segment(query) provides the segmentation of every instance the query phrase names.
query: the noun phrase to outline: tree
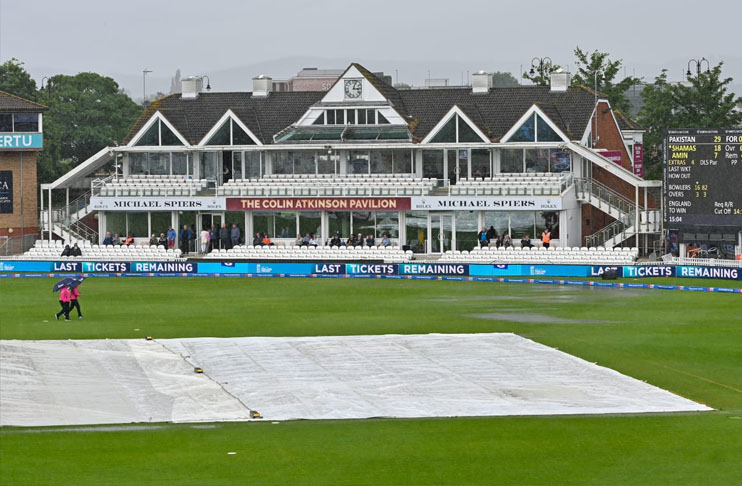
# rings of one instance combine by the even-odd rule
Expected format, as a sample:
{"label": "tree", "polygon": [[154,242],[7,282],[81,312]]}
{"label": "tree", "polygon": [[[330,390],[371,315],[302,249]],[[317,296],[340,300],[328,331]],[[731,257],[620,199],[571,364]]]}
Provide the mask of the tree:
{"label": "tree", "polygon": [[175,75],[171,78],[171,84],[169,93],[171,94],[176,93],[180,93],[182,88],[181,87],[181,72],[179,68],[175,71]]}
{"label": "tree", "polygon": [[503,72],[497,71],[492,74],[493,76],[493,87],[502,87],[517,86],[519,81],[509,72]]}
{"label": "tree", "polygon": [[534,84],[540,86],[549,86],[551,81],[550,76],[554,72],[562,68],[559,65],[546,62],[541,62],[538,67],[531,67],[529,71],[524,72],[522,75],[523,79],[529,80]]}
{"label": "tree", "polygon": [[742,122],[742,113],[735,106],[742,102],[742,98],[735,98],[734,93],[727,93],[727,86],[734,81],[730,78],[722,79],[722,62],[713,68],[694,77],[689,78],[688,84],[670,84],[667,80],[667,71],[663,70],[653,83],[646,86],[642,92],[644,104],[639,114],[640,118],[639,122],[647,131],[644,137],[644,144],[646,148],[645,163],[649,178],[660,179],[662,171],[662,147],[664,130],[676,128],[726,128],[736,126]]}
{"label": "tree", "polygon": [[24,68],[22,62],[15,58],[11,58],[0,66],[0,90],[4,91],[19,97],[34,101],[38,100],[37,99],[36,83]]}
{"label": "tree", "polygon": [[578,47],[575,50],[577,71],[572,78],[572,85],[583,85],[595,89],[600,93],[606,96],[612,107],[626,113],[630,112],[631,105],[626,93],[629,87],[641,80],[630,76],[618,82],[614,82],[621,68],[622,60],[612,61],[608,58],[609,54],[596,50],[589,54]]}
{"label": "tree", "polygon": [[74,76],[56,75],[50,79],[48,89],[39,91],[39,101],[50,108],[44,115],[44,140],[45,147],[39,157],[39,182],[50,182],[100,150],[104,147],[121,143],[141,111],[141,107],[132,101],[119,87],[113,79],[94,73],[81,73]]}

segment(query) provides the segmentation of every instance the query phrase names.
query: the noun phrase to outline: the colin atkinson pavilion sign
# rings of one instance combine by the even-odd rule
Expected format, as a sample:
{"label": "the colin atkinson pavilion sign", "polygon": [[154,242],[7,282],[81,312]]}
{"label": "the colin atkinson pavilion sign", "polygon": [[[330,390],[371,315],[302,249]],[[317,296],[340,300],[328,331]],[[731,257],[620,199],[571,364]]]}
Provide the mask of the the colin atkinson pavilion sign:
{"label": "the colin atkinson pavilion sign", "polygon": [[225,198],[214,197],[160,198],[134,197],[92,197],[90,204],[92,210],[113,211],[162,211],[185,210],[214,210],[221,211],[225,210]]}
{"label": "the colin atkinson pavilion sign", "polygon": [[360,198],[340,197],[334,198],[311,197],[307,198],[227,198],[227,210],[289,210],[300,211],[305,210],[309,211],[320,210],[391,210],[410,210],[410,198]]}
{"label": "the colin atkinson pavilion sign", "polygon": [[412,197],[410,210],[436,210],[440,211],[465,210],[562,210],[562,201],[560,197],[512,196],[510,197]]}

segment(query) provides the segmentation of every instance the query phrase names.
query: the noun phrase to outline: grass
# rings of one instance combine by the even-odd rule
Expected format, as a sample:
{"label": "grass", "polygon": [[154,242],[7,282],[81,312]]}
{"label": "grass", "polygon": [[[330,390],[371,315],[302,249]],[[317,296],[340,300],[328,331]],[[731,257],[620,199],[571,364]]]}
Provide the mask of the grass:
{"label": "grass", "polygon": [[[210,426],[162,424],[150,430],[92,428],[5,428],[0,431],[0,483],[5,484],[545,484],[742,484],[738,454],[742,447],[742,300],[741,295],[652,290],[587,288],[495,283],[330,279],[213,279],[89,278],[83,285],[81,302],[87,319],[67,323],[52,321],[58,305],[50,290],[53,279],[0,279],[1,339],[59,339],[218,336],[278,336],[450,332],[514,332],[669,390],[718,409],[709,413],[647,415],[287,422],[276,425],[269,423],[223,423]],[[650,282],[721,287],[720,282],[661,279]]]}

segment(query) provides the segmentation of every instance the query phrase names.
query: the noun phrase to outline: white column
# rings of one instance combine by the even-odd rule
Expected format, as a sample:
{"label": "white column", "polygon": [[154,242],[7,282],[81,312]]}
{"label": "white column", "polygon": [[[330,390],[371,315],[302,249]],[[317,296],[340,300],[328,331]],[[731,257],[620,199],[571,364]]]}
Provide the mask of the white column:
{"label": "white column", "polygon": [[53,208],[51,186],[48,190],[49,205],[48,218],[49,225],[48,228],[48,236],[50,242],[52,239],[52,233],[53,225],[52,214]]}

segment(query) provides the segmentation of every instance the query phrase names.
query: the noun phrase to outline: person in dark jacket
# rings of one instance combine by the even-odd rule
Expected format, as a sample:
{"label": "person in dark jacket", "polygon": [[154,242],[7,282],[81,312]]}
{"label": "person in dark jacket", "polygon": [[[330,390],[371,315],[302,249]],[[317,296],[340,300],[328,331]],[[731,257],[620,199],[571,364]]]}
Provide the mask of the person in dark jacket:
{"label": "person in dark jacket", "polygon": [[65,246],[61,254],[61,256],[65,257],[66,256],[71,256],[71,249],[69,245],[65,245]]}
{"label": "person in dark jacket", "polygon": [[209,249],[212,251],[216,249],[218,249],[219,245],[218,239],[219,235],[219,230],[216,225],[212,223],[211,227],[209,230],[209,235],[210,241],[209,243],[211,248]]}
{"label": "person in dark jacket", "polygon": [[82,256],[82,252],[77,243],[76,242],[70,250],[70,255],[73,256]]}
{"label": "person in dark jacket", "polygon": [[230,233],[225,222],[220,229],[219,234],[219,238],[223,249],[230,249]]}
{"label": "person in dark jacket", "polygon": [[179,244],[181,251],[182,255],[188,255],[190,236],[191,238],[190,232],[191,231],[185,223],[179,233]]}
{"label": "person in dark jacket", "polygon": [[239,245],[241,234],[241,232],[238,226],[234,223],[233,222],[230,232],[231,248],[235,247]]}
{"label": "person in dark jacket", "polygon": [[486,233],[487,237],[487,240],[491,242],[492,241],[497,239],[498,238],[498,234],[495,228],[491,225],[489,229],[488,229]]}

